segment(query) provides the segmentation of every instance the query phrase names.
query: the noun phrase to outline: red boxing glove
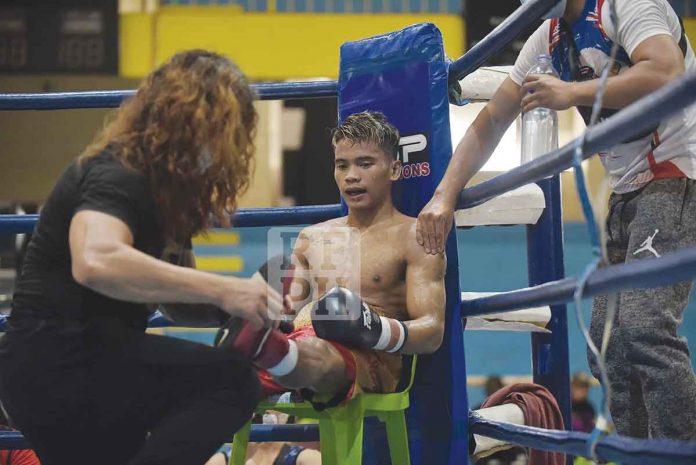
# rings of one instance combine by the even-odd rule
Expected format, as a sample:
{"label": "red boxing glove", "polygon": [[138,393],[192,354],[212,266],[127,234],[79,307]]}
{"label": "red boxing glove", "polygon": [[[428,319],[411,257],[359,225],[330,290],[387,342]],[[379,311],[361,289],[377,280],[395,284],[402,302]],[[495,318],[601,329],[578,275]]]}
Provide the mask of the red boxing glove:
{"label": "red boxing glove", "polygon": [[282,376],[291,372],[296,366],[298,353],[296,343],[288,339],[285,334],[274,328],[264,328],[255,329],[249,321],[238,318],[230,318],[228,322],[218,331],[214,345],[221,349],[235,351],[259,367],[267,370],[271,375]]}

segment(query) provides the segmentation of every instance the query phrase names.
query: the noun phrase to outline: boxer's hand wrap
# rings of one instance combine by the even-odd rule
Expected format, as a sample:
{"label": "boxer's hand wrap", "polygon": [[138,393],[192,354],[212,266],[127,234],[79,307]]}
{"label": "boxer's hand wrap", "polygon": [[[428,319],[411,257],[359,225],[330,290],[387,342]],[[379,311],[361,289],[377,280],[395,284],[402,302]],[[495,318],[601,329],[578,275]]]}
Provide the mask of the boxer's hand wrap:
{"label": "boxer's hand wrap", "polygon": [[[376,313],[352,291],[341,287],[334,287],[312,305],[312,325],[318,337],[340,343],[348,347],[372,349],[390,352],[398,352],[404,345],[408,337],[408,332],[406,326],[398,320],[381,316]],[[348,319],[351,309],[360,309],[360,316],[356,319]]]}

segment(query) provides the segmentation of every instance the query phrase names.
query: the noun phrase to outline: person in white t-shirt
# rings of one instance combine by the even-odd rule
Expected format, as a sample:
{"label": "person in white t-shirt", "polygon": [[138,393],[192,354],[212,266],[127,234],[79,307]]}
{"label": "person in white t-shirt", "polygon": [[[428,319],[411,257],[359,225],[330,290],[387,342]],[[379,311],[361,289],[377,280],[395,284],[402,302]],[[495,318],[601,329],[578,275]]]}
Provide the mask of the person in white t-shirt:
{"label": "person in white t-shirt", "polygon": [[[566,0],[559,3],[525,44],[511,73],[470,127],[458,145],[443,179],[432,198],[418,217],[417,239],[428,253],[441,253],[453,219],[453,213],[459,193],[488,159],[505,131],[520,113],[539,107],[563,110],[576,106],[587,122],[598,85],[598,77],[607,61],[614,41],[621,47],[607,83],[602,118],[607,117],[685,73],[696,71],[696,61],[679,18],[666,0]],[[618,295],[618,310],[607,356],[609,378],[613,389],[611,412],[619,433],[639,437],[655,437],[691,440],[696,439],[696,381],[686,340],[676,334],[689,298],[691,283],[681,283],[667,288],[625,291]],[[607,221],[607,249],[611,263],[621,263],[664,254],[696,243],[696,108],[684,108],[647,132],[599,154],[613,188]],[[595,298],[591,334],[597,343],[601,337],[606,313],[607,297]],[[560,79],[547,75],[525,76],[540,54],[549,54]],[[615,1],[618,29],[611,19],[609,1]],[[590,357],[593,373],[598,374],[595,361]]]}

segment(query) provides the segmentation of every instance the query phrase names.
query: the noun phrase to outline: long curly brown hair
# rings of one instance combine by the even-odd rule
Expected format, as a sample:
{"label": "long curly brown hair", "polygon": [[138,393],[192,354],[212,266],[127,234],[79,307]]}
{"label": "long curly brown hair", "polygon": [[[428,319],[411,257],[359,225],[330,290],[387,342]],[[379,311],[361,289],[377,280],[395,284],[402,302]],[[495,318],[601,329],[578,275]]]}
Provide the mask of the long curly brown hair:
{"label": "long curly brown hair", "polygon": [[229,214],[237,207],[237,198],[247,190],[252,169],[257,114],[253,106],[254,95],[241,71],[228,59],[215,53],[201,50],[192,50],[177,54],[147,77],[137,90],[136,95],[121,106],[115,117],[96,137],[80,156],[80,162],[107,149],[125,166],[142,173],[149,179],[158,210],[158,219],[166,237],[176,240],[183,240],[207,229],[212,219],[229,226]]}

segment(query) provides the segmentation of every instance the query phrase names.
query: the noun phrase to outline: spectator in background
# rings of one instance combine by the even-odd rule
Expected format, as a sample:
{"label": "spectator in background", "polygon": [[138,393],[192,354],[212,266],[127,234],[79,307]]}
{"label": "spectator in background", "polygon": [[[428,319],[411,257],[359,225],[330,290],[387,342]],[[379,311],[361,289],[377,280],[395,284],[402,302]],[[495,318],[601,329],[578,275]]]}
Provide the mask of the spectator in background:
{"label": "spectator in background", "polygon": [[[504,387],[504,384],[501,377],[495,374],[487,377],[484,383],[485,397],[486,398],[490,397],[493,394]],[[481,403],[480,403],[473,407],[472,406],[472,410],[476,410],[481,408]]]}
{"label": "spectator in background", "polygon": [[571,384],[572,416],[572,431],[590,432],[594,429],[596,416],[596,411],[588,399],[589,390],[591,385],[591,377],[585,372],[578,371],[573,375]]}
{"label": "spectator in background", "polygon": [[501,377],[497,375],[491,375],[486,379],[485,385],[486,397],[488,397],[504,387],[504,384]]}

